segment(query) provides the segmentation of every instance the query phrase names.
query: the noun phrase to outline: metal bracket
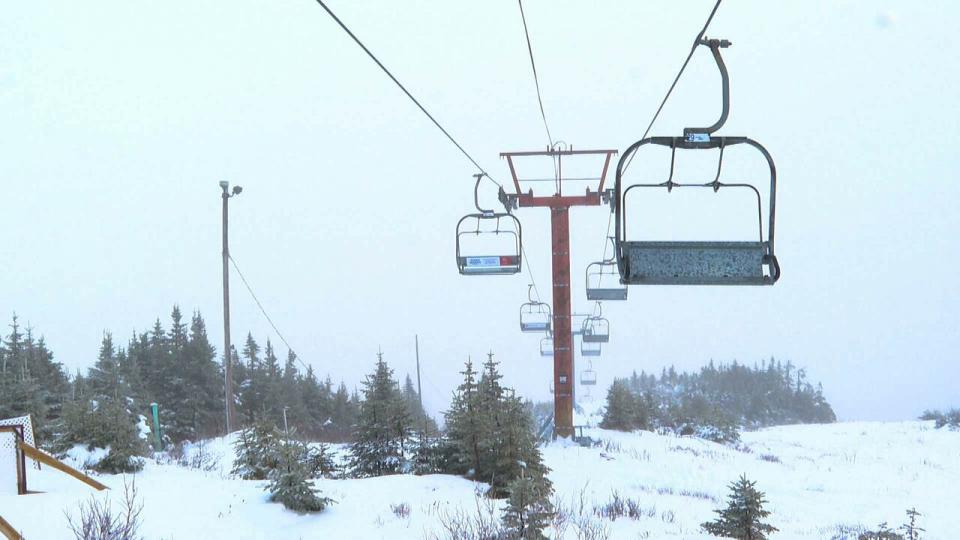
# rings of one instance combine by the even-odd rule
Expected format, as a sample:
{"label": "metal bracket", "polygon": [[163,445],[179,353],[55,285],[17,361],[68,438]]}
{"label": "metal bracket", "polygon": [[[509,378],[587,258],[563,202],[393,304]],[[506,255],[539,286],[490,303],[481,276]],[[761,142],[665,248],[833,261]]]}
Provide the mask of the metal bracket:
{"label": "metal bracket", "polygon": [[511,213],[513,209],[518,209],[518,196],[515,194],[507,194],[502,187],[499,188],[498,197],[499,201],[502,203],[507,213]]}
{"label": "metal bracket", "polygon": [[602,203],[610,205],[611,211],[612,213],[614,210],[616,201],[616,197],[614,195],[614,188],[609,188],[604,190],[600,194]]}

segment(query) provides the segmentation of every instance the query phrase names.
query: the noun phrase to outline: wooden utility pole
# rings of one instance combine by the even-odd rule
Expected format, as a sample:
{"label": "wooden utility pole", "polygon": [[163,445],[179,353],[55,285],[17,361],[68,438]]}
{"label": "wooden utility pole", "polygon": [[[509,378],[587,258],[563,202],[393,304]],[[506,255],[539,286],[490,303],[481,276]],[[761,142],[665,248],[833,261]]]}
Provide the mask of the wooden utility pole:
{"label": "wooden utility pole", "polygon": [[419,350],[418,335],[415,334],[415,348],[416,362],[417,384],[417,389],[420,408],[423,414],[422,421],[422,431],[421,433],[425,435],[426,431],[426,415],[423,406],[421,382],[420,367]]}
{"label": "wooden utility pole", "polygon": [[225,407],[225,432],[229,435],[233,430],[234,411],[233,394],[232,355],[230,329],[229,282],[229,265],[228,230],[228,199],[242,191],[241,186],[234,186],[231,193],[228,181],[220,181],[219,184],[222,190],[222,265],[223,299],[224,339],[224,377],[225,387],[224,391]]}

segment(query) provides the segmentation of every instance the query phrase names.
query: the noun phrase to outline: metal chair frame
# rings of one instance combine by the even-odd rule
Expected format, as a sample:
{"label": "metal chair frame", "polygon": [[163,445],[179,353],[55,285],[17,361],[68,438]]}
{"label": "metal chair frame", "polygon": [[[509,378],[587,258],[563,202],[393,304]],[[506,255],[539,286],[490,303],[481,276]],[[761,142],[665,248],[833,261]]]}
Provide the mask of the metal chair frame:
{"label": "metal chair frame", "polygon": [[554,357],[554,345],[553,338],[550,336],[541,339],[540,344],[540,355],[544,357]]}
{"label": "metal chair frame", "polygon": [[[620,284],[619,274],[615,255],[616,249],[615,237],[608,238],[613,245],[613,254],[608,258],[588,264],[585,271],[585,286],[587,299],[591,301],[622,301],[627,299],[628,293],[628,287]],[[603,287],[605,275],[610,277],[607,282],[609,286]],[[591,287],[592,282],[596,283],[596,287]],[[611,271],[604,271],[607,267]]]}
{"label": "metal chair frame", "polygon": [[[622,155],[617,167],[614,195],[611,199],[614,209],[616,225],[615,256],[622,283],[628,285],[772,285],[780,278],[780,269],[774,250],[774,237],[777,177],[775,164],[769,152],[759,143],[747,137],[737,136],[712,136],[713,132],[723,126],[729,113],[729,76],[718,49],[730,46],[729,41],[703,38],[698,44],[710,47],[722,78],[723,106],[720,118],[711,126],[704,128],[685,128],[683,137],[649,137],[634,143]],[[628,194],[636,188],[666,188],[669,193],[675,188],[710,187],[717,193],[721,188],[740,188],[752,190],[757,200],[759,236],[757,241],[716,242],[682,241],[632,241],[627,239],[626,206]],[[762,202],[759,190],[750,183],[725,183],[720,181],[724,151],[728,147],[741,144],[752,147],[760,152],[768,164],[770,180],[767,235],[764,239]],[[670,176],[665,182],[635,184],[623,189],[623,175],[625,166],[633,157],[640,147],[648,144],[669,147],[671,151]],[[712,182],[704,183],[680,183],[672,181],[677,149],[690,150],[720,149],[716,178]]]}
{"label": "metal chair frame", "polygon": [[594,341],[589,341],[581,340],[581,356],[586,357],[597,357],[601,356],[601,343]]}
{"label": "metal chair frame", "polygon": [[528,285],[528,302],[521,305],[520,312],[520,328],[522,332],[532,333],[537,332],[549,332],[552,327],[552,312],[549,304],[541,302],[532,298],[533,284]]}
{"label": "metal chair frame", "polygon": [[[456,259],[459,272],[463,275],[507,275],[519,273],[522,267],[522,227],[520,221],[509,212],[501,213],[481,208],[478,201],[478,192],[479,184],[484,174],[473,175],[477,178],[474,191],[474,201],[478,212],[465,215],[458,221],[456,231]],[[462,251],[462,238],[468,236],[478,236],[482,234],[504,235],[513,239],[513,248],[509,254],[464,255]],[[494,230],[481,230],[480,224],[484,221],[495,221]],[[464,229],[464,222],[475,221],[475,226],[471,229]],[[509,227],[501,229],[501,221],[509,223]]]}

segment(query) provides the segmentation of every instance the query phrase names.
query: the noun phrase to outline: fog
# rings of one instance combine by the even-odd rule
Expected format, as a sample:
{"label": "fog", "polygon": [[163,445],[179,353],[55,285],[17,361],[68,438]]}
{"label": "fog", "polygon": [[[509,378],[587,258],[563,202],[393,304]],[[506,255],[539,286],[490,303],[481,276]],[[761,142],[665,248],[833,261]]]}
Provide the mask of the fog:
{"label": "fog", "polygon": [[[231,252],[274,322],[305,363],[353,388],[372,367],[378,347],[398,374],[414,373],[414,334],[419,336],[426,406],[435,413],[446,406],[464,360],[494,351],[508,383],[531,399],[548,399],[551,362],[538,354],[539,337],[519,333],[518,314],[530,281],[527,272],[511,277],[461,277],[454,262],[454,225],[473,208],[473,167],[314,2],[109,2],[88,3],[58,1],[9,3],[0,19],[0,93],[1,309],[32,325],[71,372],[93,365],[105,329],[122,341],[160,317],[166,327],[172,305],[204,314],[213,344],[222,347],[220,179],[244,188],[231,202]],[[722,5],[707,35],[733,41],[723,54],[731,75],[732,109],[723,134],[751,136],[771,150],[779,172],[776,250],[784,275],[774,287],[633,287],[628,302],[604,303],[612,338],[593,364],[599,376],[595,397],[616,377],[642,370],[695,370],[707,362],[789,360],[820,382],[841,420],[914,418],[923,408],[956,406],[960,316],[957,128],[960,51],[953,43],[956,2],[776,2],[733,0]],[[542,149],[546,144],[519,13],[514,2],[331,2],[331,7],[490,174],[503,184],[510,176],[499,152]],[[580,148],[624,149],[640,137],[714,3],[700,2],[527,2],[525,6],[548,120],[554,137]],[[678,136],[683,127],[711,123],[719,113],[719,77],[706,48],[696,54],[651,133]],[[735,229],[750,209],[737,201],[702,212],[662,197],[644,216],[652,230],[666,235]],[[602,256],[610,211],[601,207],[571,210],[574,310],[590,310],[583,291],[584,266]],[[550,289],[549,211],[520,208],[528,266],[544,298]],[[285,349],[234,272],[232,279],[232,340],[240,344],[248,331]],[[683,178],[712,181],[716,164],[691,162]]]}

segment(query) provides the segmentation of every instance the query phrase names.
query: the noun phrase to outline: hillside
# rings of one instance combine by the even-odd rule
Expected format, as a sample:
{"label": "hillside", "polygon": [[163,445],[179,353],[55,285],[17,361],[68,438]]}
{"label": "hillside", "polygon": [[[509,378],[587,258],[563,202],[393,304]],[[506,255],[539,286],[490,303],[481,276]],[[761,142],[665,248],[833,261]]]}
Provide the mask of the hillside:
{"label": "hillside", "polygon": [[[554,442],[543,449],[560,502],[567,511],[581,506],[594,525],[608,530],[611,538],[711,538],[700,533],[698,524],[712,518],[712,510],[725,498],[726,484],[744,472],[768,495],[771,523],[782,531],[772,538],[856,538],[839,532],[882,523],[900,524],[907,507],[916,507],[923,515],[924,538],[949,540],[960,527],[956,503],[960,498],[960,432],[933,429],[933,422],[851,423],[779,427],[744,433],[738,449],[695,439],[643,433],[621,433],[592,428],[586,433],[599,442],[591,449]],[[147,539],[183,539],[197,537],[198,532],[211,539],[309,538],[332,533],[342,539],[421,539],[440,532],[441,517],[458,511],[476,512],[475,484],[462,478],[439,475],[317,481],[317,486],[338,502],[319,516],[299,516],[267,501],[260,482],[228,479],[231,452],[224,438],[209,442],[203,450],[213,458],[208,471],[150,461],[135,479],[144,502],[143,531]],[[31,488],[45,493],[20,497],[0,491],[0,513],[30,540],[69,538],[64,510],[75,512],[77,503],[92,495],[85,486],[47,469],[30,472]],[[596,517],[593,509],[607,504],[615,493],[639,504],[639,518],[620,517],[613,521]],[[113,489],[109,495],[117,507],[123,490],[123,477],[108,475],[97,477]],[[390,506],[408,503],[409,517],[397,517]],[[569,520],[564,538],[575,539],[576,526]]]}

